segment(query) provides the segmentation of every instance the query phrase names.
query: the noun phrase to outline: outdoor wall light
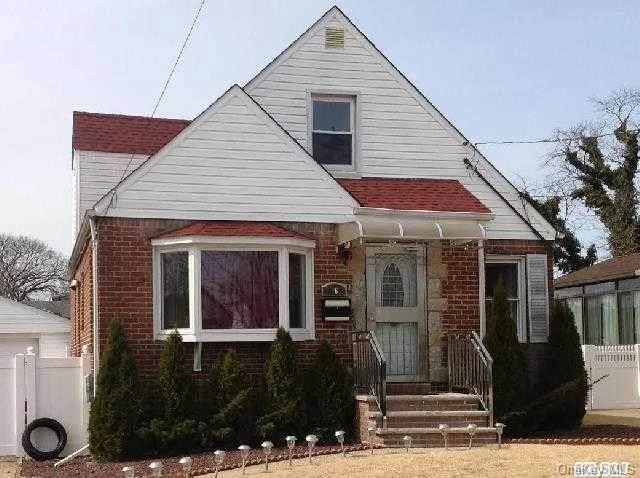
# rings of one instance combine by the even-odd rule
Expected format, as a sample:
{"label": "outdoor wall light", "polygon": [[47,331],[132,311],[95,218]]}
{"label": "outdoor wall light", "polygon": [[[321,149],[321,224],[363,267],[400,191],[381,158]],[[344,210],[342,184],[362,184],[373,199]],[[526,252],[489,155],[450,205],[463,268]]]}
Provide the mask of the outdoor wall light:
{"label": "outdoor wall light", "polygon": [[505,426],[505,424],[501,423],[496,423],[495,426],[498,439],[498,449],[502,448],[501,447],[501,439]]}
{"label": "outdoor wall light", "polygon": [[152,477],[156,478],[160,478],[162,475],[162,463],[159,461],[155,461],[150,463],[149,467],[151,470]]}
{"label": "outdoor wall light", "polygon": [[135,474],[135,472],[134,468],[129,466],[126,466],[122,468],[122,470],[124,478],[134,478]]}
{"label": "outdoor wall light", "polygon": [[226,456],[226,452],[222,450],[216,450],[214,451],[215,473],[214,478],[218,477],[219,466],[220,467],[224,461]]}
{"label": "outdoor wall light", "polygon": [[343,430],[338,430],[334,434],[339,444],[340,444],[343,456],[346,456],[344,445],[345,433]]}
{"label": "outdoor wall light", "polygon": [[448,439],[449,425],[447,424],[440,424],[438,428],[443,437],[443,438],[445,449],[448,449]]}
{"label": "outdoor wall light", "polygon": [[373,439],[375,435],[376,431],[376,428],[374,427],[368,427],[367,429],[369,436],[369,443],[371,454],[373,454]]}
{"label": "outdoor wall light", "polygon": [[269,457],[270,454],[273,447],[273,443],[269,441],[264,441],[261,445],[264,451],[265,459],[265,471],[268,471]]}
{"label": "outdoor wall light", "polygon": [[311,464],[312,452],[312,451],[314,447],[318,441],[318,437],[316,435],[310,434],[312,435],[307,435],[305,439],[307,441],[308,445],[308,451],[309,461]]}
{"label": "outdoor wall light", "polygon": [[469,449],[471,449],[473,437],[475,434],[477,430],[477,425],[475,424],[469,424],[467,427],[467,432],[469,435]]}
{"label": "outdoor wall light", "polygon": [[290,435],[285,438],[287,444],[289,457],[289,466],[292,467],[292,452],[296,442],[297,438],[294,436]]}
{"label": "outdoor wall light", "polygon": [[412,437],[408,435],[406,435],[403,437],[403,441],[405,448],[406,452],[408,453],[412,445]]}
{"label": "outdoor wall light", "polygon": [[246,461],[248,457],[251,447],[247,445],[242,445],[237,448],[240,452],[241,457],[242,461],[242,473],[244,476],[245,472]]}

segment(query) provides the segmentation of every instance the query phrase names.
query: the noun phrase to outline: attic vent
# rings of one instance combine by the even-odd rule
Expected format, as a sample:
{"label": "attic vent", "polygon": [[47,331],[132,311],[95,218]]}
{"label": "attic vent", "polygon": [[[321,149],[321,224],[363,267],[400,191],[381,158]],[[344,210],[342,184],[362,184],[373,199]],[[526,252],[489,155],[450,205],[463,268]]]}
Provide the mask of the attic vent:
{"label": "attic vent", "polygon": [[344,48],[344,30],[339,28],[326,28],[325,33],[325,48]]}

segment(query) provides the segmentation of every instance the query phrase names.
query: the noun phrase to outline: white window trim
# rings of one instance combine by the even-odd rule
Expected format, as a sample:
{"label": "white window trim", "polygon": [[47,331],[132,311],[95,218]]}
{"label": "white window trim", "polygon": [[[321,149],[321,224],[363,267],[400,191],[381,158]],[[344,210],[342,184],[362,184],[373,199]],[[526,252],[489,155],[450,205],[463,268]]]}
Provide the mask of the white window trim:
{"label": "white window trim", "polygon": [[[156,340],[163,340],[176,329],[162,329],[162,284],[161,253],[185,251],[189,253],[189,309],[190,327],[177,329],[185,342],[258,342],[275,340],[278,328],[262,329],[201,329],[202,318],[200,290],[201,270],[200,263],[202,250],[252,251],[273,251],[278,253],[279,315],[279,325],[287,330],[294,341],[315,340],[314,289],[314,241],[295,238],[271,238],[244,236],[229,237],[188,236],[190,237],[157,239],[152,241],[153,251],[153,310],[154,336]],[[306,292],[306,327],[301,329],[292,329],[288,327],[289,315],[289,253],[303,254],[306,258],[305,268]]]}
{"label": "white window trim", "polygon": [[[519,343],[527,343],[527,303],[525,263],[526,257],[524,256],[496,255],[486,255],[485,264],[516,264],[518,276],[518,305],[517,332]],[[491,299],[490,297],[485,297],[485,301]]]}
{"label": "white window trim", "polygon": [[360,123],[360,118],[358,106],[360,91],[338,90],[329,90],[307,90],[307,150],[313,158],[313,133],[316,132],[332,134],[343,134],[345,133],[320,130],[315,131],[313,127],[313,100],[337,101],[350,103],[350,120],[352,140],[351,165],[329,164],[319,163],[330,172],[339,177],[354,177],[359,168],[357,167],[360,155],[360,143],[359,139]]}

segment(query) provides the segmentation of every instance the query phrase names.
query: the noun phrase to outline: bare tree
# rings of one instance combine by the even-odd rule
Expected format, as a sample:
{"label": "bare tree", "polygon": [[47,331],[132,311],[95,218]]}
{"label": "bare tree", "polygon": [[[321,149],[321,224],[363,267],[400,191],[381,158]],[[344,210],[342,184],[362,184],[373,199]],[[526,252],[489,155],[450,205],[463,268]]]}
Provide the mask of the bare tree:
{"label": "bare tree", "polygon": [[0,234],[0,295],[18,301],[23,301],[31,297],[42,296],[52,296],[64,292],[66,288],[67,260],[63,255],[53,250],[42,241],[24,236],[15,236]]}
{"label": "bare tree", "polygon": [[600,117],[593,121],[579,124],[569,129],[555,131],[559,146],[551,157],[550,163],[555,166],[550,187],[554,191],[562,190],[567,197],[580,201],[597,216],[607,230],[607,240],[611,253],[616,256],[640,251],[640,221],[637,177],[639,161],[638,124],[640,117],[640,89],[620,89],[605,98],[592,100]]}

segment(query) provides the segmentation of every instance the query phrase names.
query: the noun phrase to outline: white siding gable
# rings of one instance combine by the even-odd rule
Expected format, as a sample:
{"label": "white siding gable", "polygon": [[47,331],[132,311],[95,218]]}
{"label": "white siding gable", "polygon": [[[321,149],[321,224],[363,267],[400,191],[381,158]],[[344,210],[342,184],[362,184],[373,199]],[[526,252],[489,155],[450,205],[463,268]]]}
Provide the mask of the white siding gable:
{"label": "white siding gable", "polygon": [[223,220],[302,221],[315,222],[345,222],[351,217],[357,202],[337,184],[325,170],[320,166],[238,86],[234,86],[158,152],[116,187],[113,200],[110,193],[95,205],[96,214],[120,217],[169,218]]}
{"label": "white siding gable", "polygon": [[[276,59],[246,85],[245,90],[305,148],[310,149],[311,95],[329,93],[356,96],[356,173],[361,176],[435,178],[457,179],[495,214],[495,220],[488,225],[488,237],[506,239],[539,239],[518,215],[526,218],[546,240],[555,238],[555,230],[529,205],[525,205],[512,185],[478,152],[468,145],[468,141],[421,95],[338,9],[334,7]],[[326,27],[345,29],[345,48],[325,48],[325,31]],[[465,157],[471,161],[499,194],[464,165]]]}
{"label": "white siding gable", "polygon": [[50,333],[59,334],[68,334],[70,330],[70,320],[37,308],[30,306],[8,299],[0,297],[0,333],[25,334],[46,334]]}
{"label": "white siding gable", "polygon": [[92,209],[95,203],[120,181],[144,162],[149,156],[117,153],[84,151],[74,150],[73,155],[73,215],[72,230],[74,242],[86,211]]}

